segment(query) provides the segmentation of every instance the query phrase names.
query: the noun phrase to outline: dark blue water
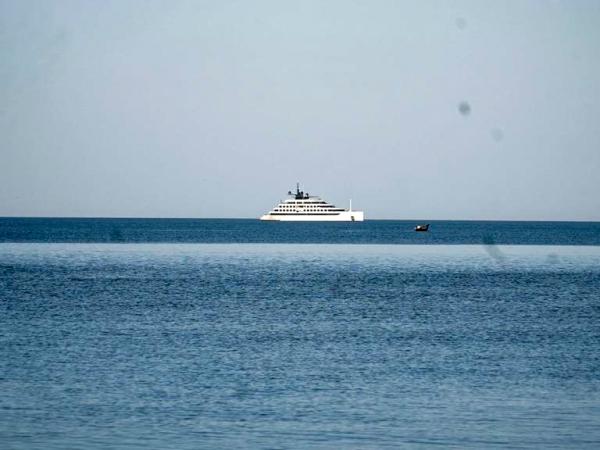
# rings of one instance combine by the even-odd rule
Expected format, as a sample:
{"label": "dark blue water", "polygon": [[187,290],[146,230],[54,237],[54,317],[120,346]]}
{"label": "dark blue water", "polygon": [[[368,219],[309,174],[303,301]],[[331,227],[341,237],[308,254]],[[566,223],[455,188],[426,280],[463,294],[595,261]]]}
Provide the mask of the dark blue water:
{"label": "dark blue water", "polygon": [[[341,243],[364,244],[473,244],[490,243],[513,245],[600,245],[600,222],[546,222],[450,221],[416,221],[376,220],[357,223],[317,223],[264,222],[254,219],[109,219],[35,218],[0,218],[0,242],[170,242],[193,243]],[[420,223],[431,223],[429,233],[416,233],[413,228]]]}
{"label": "dark blue water", "polygon": [[[597,448],[600,444],[600,250],[596,224],[524,224],[522,229],[558,244],[580,239],[579,245],[493,245],[519,233],[519,223],[467,223],[485,239],[486,245],[407,245],[289,244],[183,244],[176,241],[233,236],[232,230],[251,229],[240,241],[284,239],[285,228],[242,221],[123,221],[138,228],[120,227],[119,243],[72,243],[78,240],[95,241],[113,228],[111,221],[53,221],[44,229],[40,220],[4,219],[2,240],[57,240],[71,243],[0,243],[0,449],[137,448],[154,449],[257,448]],[[451,239],[448,229],[465,229],[455,223],[432,223],[432,233],[414,238],[408,222],[365,223],[382,236],[406,235],[406,239]],[[326,226],[327,231],[296,223],[296,233],[332,240],[353,232],[363,237],[348,242],[364,242],[363,228]],[[152,239],[165,243],[125,243]]]}

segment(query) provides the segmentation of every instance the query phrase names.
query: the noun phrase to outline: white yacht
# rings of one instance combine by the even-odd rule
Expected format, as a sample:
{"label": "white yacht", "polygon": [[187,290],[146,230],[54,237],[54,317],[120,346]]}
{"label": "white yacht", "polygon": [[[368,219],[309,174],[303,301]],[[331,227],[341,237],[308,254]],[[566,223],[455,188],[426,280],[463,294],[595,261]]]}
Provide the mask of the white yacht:
{"label": "white yacht", "polygon": [[260,217],[260,220],[277,221],[364,221],[364,211],[356,211],[352,210],[351,201],[349,210],[337,207],[323,200],[317,196],[312,196],[300,190],[298,183],[295,195],[290,190],[287,194],[291,197],[286,200],[281,202],[272,210],[266,214]]}

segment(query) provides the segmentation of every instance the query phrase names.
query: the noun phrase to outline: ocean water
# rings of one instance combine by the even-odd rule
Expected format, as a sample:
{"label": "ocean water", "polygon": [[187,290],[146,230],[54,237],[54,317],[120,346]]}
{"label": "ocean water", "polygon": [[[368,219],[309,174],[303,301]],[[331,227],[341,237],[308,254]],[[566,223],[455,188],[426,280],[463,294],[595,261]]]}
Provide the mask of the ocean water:
{"label": "ocean water", "polygon": [[[282,231],[272,226],[273,234],[255,230],[228,243],[198,243],[189,238],[203,233],[191,230],[185,239],[173,232],[174,226],[156,220],[139,231],[148,241],[123,228],[117,244],[97,240],[104,231],[72,231],[73,225],[46,225],[38,218],[35,231],[0,228],[0,424],[0,449],[79,449],[134,448],[157,449],[236,448],[598,448],[600,444],[600,248],[595,224],[531,224],[555,245],[522,245],[522,239],[513,239],[512,245],[494,245],[527,225],[486,222],[480,236],[484,244],[392,245],[383,238],[375,244],[354,245],[337,241],[348,227],[320,234],[325,243],[276,243]],[[297,236],[311,234],[298,223]],[[437,227],[428,236],[406,239],[434,239]],[[259,235],[268,243],[249,243]],[[245,227],[244,223],[225,222],[230,227]],[[464,226],[436,224],[445,230]]]}
{"label": "ocean water", "polygon": [[[439,221],[419,220],[370,220],[352,223],[318,223],[262,222],[255,219],[164,219],[22,218],[0,218],[0,242],[129,242],[144,243],[157,242],[202,243],[307,243],[390,244],[477,244],[530,245],[600,245],[600,222]],[[431,223],[430,231],[426,233],[415,233],[414,226],[423,223]]]}

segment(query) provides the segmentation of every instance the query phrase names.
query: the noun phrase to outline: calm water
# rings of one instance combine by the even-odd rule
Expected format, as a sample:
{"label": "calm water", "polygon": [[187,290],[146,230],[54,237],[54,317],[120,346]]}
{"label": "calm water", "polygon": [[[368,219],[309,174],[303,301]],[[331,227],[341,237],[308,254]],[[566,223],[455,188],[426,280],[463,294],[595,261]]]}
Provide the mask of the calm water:
{"label": "calm water", "polygon": [[[480,244],[486,242],[509,245],[600,245],[600,222],[524,222],[464,221],[426,221],[369,220],[361,223],[282,223],[263,222],[255,219],[88,219],[0,218],[0,242],[169,242],[192,243],[341,243],[364,244]],[[413,228],[420,223],[431,223],[430,233],[416,233]]]}
{"label": "calm water", "polygon": [[[195,229],[192,221],[127,221],[111,239],[111,221],[53,221],[44,228],[42,220],[4,219],[0,224],[0,329],[0,449],[131,448],[162,449],[227,448],[487,448],[597,448],[600,444],[600,251],[597,224],[467,223],[487,245],[461,245],[447,230],[464,230],[465,226],[451,222],[436,223],[431,234],[415,237],[408,222],[364,223],[380,237],[379,245],[318,244],[176,243],[203,240],[278,241],[285,234],[275,226],[266,231],[251,221],[209,221],[208,231]],[[331,227],[317,233],[324,242],[364,242],[370,239],[363,228]],[[580,243],[576,245],[491,245],[519,232],[558,244]],[[29,243],[5,241],[98,241],[118,238],[122,241],[162,241],[167,243]],[[401,235],[400,242],[448,240],[455,245],[389,245],[386,240]],[[318,228],[297,224],[295,240]],[[232,230],[248,227],[247,234],[232,238]],[[522,236],[509,243],[524,244]],[[343,236],[356,233],[355,241]]]}

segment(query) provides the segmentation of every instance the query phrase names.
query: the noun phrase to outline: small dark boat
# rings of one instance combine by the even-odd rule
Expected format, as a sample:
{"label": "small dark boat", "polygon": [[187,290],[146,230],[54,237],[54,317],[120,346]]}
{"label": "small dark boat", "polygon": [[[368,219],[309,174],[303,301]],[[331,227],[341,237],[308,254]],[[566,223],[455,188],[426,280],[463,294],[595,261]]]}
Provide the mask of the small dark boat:
{"label": "small dark boat", "polygon": [[415,231],[420,232],[427,232],[429,228],[429,224],[421,224],[423,225],[418,225],[415,227]]}

